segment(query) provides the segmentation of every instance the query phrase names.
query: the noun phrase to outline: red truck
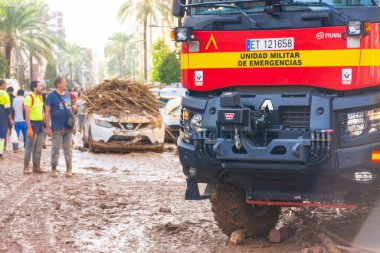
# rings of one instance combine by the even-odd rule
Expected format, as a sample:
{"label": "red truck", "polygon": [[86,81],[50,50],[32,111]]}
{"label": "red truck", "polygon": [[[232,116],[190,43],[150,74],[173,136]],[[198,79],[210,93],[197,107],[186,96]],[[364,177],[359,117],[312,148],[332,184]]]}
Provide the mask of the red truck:
{"label": "red truck", "polygon": [[[372,203],[374,197],[379,193],[380,152],[380,9],[377,2],[369,0],[280,1],[276,0],[249,1],[245,0],[173,0],[172,12],[179,22],[173,33],[176,41],[181,43],[181,59],[182,85],[188,89],[182,100],[180,135],[178,142],[180,160],[187,179],[186,199],[195,200],[210,198],[215,218],[223,232],[228,235],[237,229],[244,229],[248,235],[264,235],[277,223],[282,206],[323,206],[339,208],[354,208],[359,205]],[[208,183],[204,194],[199,194],[198,183]]]}

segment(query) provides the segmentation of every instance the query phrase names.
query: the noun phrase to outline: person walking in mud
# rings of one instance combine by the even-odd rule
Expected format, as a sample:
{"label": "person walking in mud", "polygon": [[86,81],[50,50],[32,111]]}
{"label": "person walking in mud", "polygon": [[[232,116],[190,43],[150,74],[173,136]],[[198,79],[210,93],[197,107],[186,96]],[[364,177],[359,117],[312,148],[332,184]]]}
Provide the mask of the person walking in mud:
{"label": "person walking in mud", "polygon": [[[23,146],[25,149],[26,145],[27,138],[26,131],[26,125],[24,111],[24,99],[25,101],[24,94],[24,90],[21,89],[17,91],[17,97],[13,100],[12,105],[12,107],[14,111],[14,126],[18,137],[20,137],[20,130],[23,136],[24,146]],[[14,152],[17,152],[19,150],[18,143],[13,145],[13,149],[14,147]]]}
{"label": "person walking in mud", "polygon": [[7,123],[9,123],[12,127],[14,123],[12,116],[11,104],[9,94],[5,91],[7,87],[7,84],[5,80],[0,80],[0,160],[3,160],[3,154],[5,146],[5,142],[7,135]]}
{"label": "person walking in mud", "polygon": [[[11,109],[10,108],[12,115],[12,119],[14,119],[14,111],[12,105],[13,101],[15,97],[13,93],[14,93],[14,88],[10,86],[11,87],[7,87],[6,91],[8,94],[10,99]],[[13,125],[10,124],[9,118],[8,117],[7,124],[7,135],[9,134],[10,136]],[[6,149],[7,143],[7,139],[5,139],[4,150]]]}
{"label": "person walking in mud", "polygon": [[28,167],[32,156],[33,160],[33,173],[45,173],[40,166],[41,157],[44,131],[44,125],[43,127],[44,117],[43,106],[44,104],[41,96],[43,91],[43,84],[37,81],[31,81],[30,88],[32,93],[24,99],[25,119],[27,126],[27,141],[24,156],[24,174],[31,174],[30,168]]}
{"label": "person walking in mud", "polygon": [[46,117],[46,129],[48,136],[52,136],[51,164],[52,168],[52,177],[57,177],[57,170],[59,155],[59,151],[62,145],[66,164],[66,177],[72,177],[72,136],[75,131],[75,125],[73,111],[73,103],[70,95],[67,91],[67,84],[64,77],[57,77],[55,81],[55,86],[56,90],[48,94],[45,107]]}

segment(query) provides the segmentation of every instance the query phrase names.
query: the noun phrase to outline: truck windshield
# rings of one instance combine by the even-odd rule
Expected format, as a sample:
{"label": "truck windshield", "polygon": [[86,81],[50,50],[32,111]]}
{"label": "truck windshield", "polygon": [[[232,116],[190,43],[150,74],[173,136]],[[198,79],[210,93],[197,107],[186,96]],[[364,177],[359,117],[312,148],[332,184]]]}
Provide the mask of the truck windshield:
{"label": "truck windshield", "polygon": [[[223,0],[190,0],[190,4],[194,5],[191,11],[191,15],[203,15],[226,14],[239,13],[239,9],[225,6],[227,1]],[[320,1],[314,0],[293,1],[289,0],[282,0],[283,1],[279,2],[285,6],[290,3],[293,7],[286,7],[282,8],[282,11],[288,11],[305,9],[310,10],[317,10],[326,9],[328,6],[320,6],[312,5],[308,6],[308,4],[316,3]],[[320,2],[322,2],[333,7],[338,8],[349,8],[363,6],[370,6],[374,4],[373,0],[324,0]],[[245,11],[247,13],[263,12],[265,9],[265,1],[253,1],[249,2],[245,1],[237,1],[233,3],[229,3],[229,5],[234,5]],[[301,5],[297,8],[294,8],[298,2]],[[210,3],[210,5],[206,5],[204,4]],[[203,6],[195,6],[198,4]]]}

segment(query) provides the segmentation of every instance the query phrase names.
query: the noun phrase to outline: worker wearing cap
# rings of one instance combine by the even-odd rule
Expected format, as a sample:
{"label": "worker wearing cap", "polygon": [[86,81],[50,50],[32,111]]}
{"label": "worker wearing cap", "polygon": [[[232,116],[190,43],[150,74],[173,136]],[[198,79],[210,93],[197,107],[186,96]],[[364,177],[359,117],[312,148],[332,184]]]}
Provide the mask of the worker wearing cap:
{"label": "worker wearing cap", "polygon": [[0,80],[0,160],[4,160],[3,159],[4,146],[7,135],[7,120],[12,127],[14,123],[12,116],[11,104],[9,94],[5,91],[7,87],[7,84],[5,80]]}
{"label": "worker wearing cap", "polygon": [[25,118],[27,126],[27,142],[25,150],[24,159],[24,174],[30,174],[31,172],[29,169],[29,162],[33,156],[33,173],[42,173],[46,172],[40,168],[40,164],[43,141],[44,135],[44,114],[43,107],[44,105],[42,97],[43,90],[43,86],[40,82],[36,81],[32,81],[30,86],[32,93],[25,98],[24,102],[25,114]]}

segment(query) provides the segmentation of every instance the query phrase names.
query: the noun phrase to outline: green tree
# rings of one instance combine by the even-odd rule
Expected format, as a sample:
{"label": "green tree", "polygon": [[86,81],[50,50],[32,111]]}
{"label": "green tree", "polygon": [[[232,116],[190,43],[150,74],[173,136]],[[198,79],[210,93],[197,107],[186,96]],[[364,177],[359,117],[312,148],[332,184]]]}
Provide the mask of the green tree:
{"label": "green tree", "polygon": [[121,21],[125,21],[128,18],[134,17],[137,22],[143,26],[143,51],[144,55],[143,68],[144,78],[146,82],[148,76],[147,73],[147,31],[148,17],[151,15],[155,23],[157,20],[158,14],[160,14],[166,19],[168,19],[170,11],[169,7],[158,0],[141,0],[137,1],[129,0],[120,7],[119,11],[118,16]]}
{"label": "green tree", "polygon": [[119,71],[119,76],[124,78],[125,74],[125,68],[126,64],[125,60],[126,60],[127,53],[130,49],[132,40],[133,40],[132,36],[126,34],[122,32],[118,32],[118,33],[113,34],[108,40],[107,44],[105,48],[105,56],[111,59],[117,59],[118,63]]}
{"label": "green tree", "polygon": [[47,25],[46,18],[48,14],[48,6],[41,2],[22,0],[2,0],[0,4],[11,8],[0,8],[0,39],[3,44],[5,57],[7,60],[9,67],[6,72],[6,77],[10,78],[10,66],[12,53],[15,53],[17,59],[21,59],[23,54],[34,58],[40,63],[43,58],[50,62],[54,61],[51,51],[51,45],[55,42],[55,38],[49,30]]}
{"label": "green tree", "polygon": [[83,73],[84,68],[87,68],[91,66],[91,60],[88,56],[86,52],[85,48],[82,47],[76,44],[73,44],[69,43],[64,46],[64,51],[62,55],[62,60],[66,75],[66,79],[70,81],[70,85],[74,85],[74,82],[80,83],[80,77]]}
{"label": "green tree", "polygon": [[46,66],[45,75],[45,81],[47,82],[47,86],[51,88],[52,87],[54,86],[54,81],[57,76],[57,73],[56,64],[49,64]]}
{"label": "green tree", "polygon": [[153,50],[152,54],[153,58],[153,66],[151,76],[152,77],[152,81],[157,82],[161,81],[160,80],[159,75],[159,70],[158,70],[162,63],[165,57],[169,52],[169,49],[164,39],[160,39],[155,43],[153,45]]}
{"label": "green tree", "polygon": [[170,52],[172,53],[167,54],[164,58],[161,65],[158,68],[160,81],[166,84],[168,84],[176,82],[180,82],[180,63],[175,52]]}

